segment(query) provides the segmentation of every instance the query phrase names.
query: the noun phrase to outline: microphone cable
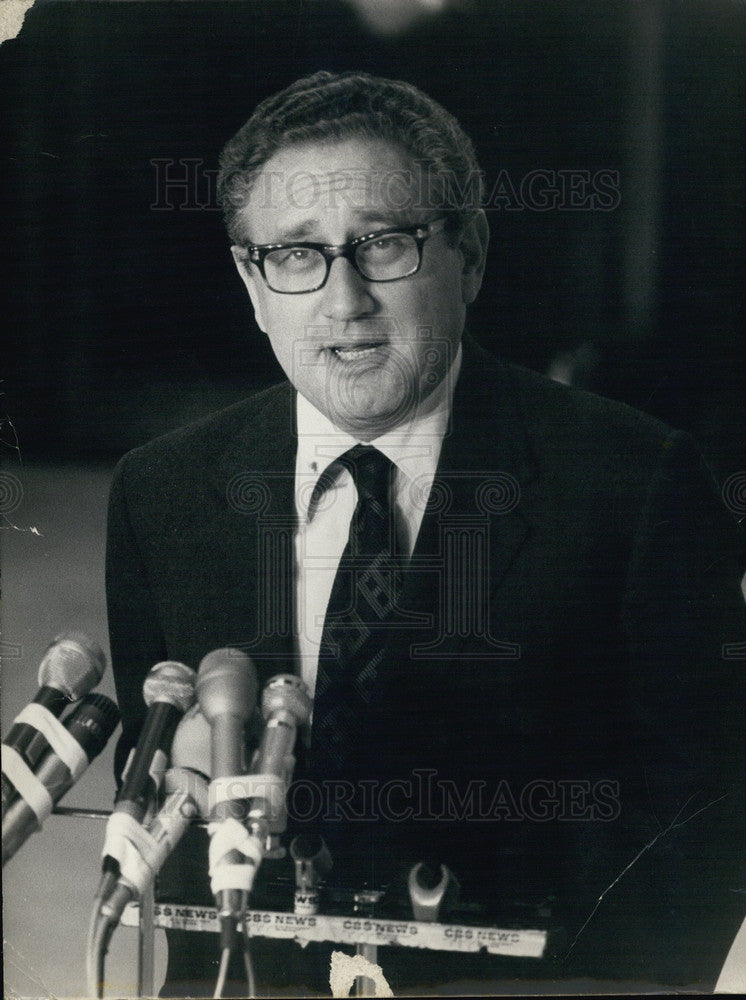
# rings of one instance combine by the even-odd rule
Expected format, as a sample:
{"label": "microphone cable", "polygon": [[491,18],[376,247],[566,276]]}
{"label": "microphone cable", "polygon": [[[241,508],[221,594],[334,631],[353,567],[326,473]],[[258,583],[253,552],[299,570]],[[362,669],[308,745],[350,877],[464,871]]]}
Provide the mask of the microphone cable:
{"label": "microphone cable", "polygon": [[249,934],[247,922],[244,920],[243,929],[243,953],[247,984],[247,994],[249,998],[255,998],[257,994],[255,973],[251,945],[251,939]]}
{"label": "microphone cable", "polygon": [[103,1000],[104,991],[105,958],[108,951],[108,947],[117,924],[111,915],[105,914],[98,905],[92,912],[87,942],[86,961],[86,974],[89,994],[97,1000]]}
{"label": "microphone cable", "polygon": [[232,952],[230,947],[224,947],[221,952],[221,955],[217,980],[215,990],[213,994],[213,1000],[219,1000],[223,997],[223,993],[225,988],[230,960]]}
{"label": "microphone cable", "polygon": [[[242,952],[247,984],[247,998],[253,998],[257,996],[255,971],[251,947],[251,941],[246,920],[242,925],[242,933],[243,943]],[[212,1000],[221,1000],[225,989],[232,952],[231,948],[222,948],[217,980]]]}

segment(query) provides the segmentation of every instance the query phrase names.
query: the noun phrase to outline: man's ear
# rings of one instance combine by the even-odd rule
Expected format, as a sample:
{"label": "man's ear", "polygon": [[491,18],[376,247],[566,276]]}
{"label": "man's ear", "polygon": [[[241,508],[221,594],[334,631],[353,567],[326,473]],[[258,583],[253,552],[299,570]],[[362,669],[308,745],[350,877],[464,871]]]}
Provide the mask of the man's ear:
{"label": "man's ear", "polygon": [[263,317],[261,300],[263,288],[260,292],[259,284],[262,280],[255,267],[248,259],[246,250],[239,246],[233,244],[231,251],[236,267],[250,297],[254,311],[257,324],[262,331],[266,333],[266,328]]}
{"label": "man's ear", "polygon": [[462,301],[467,305],[474,301],[480,289],[486,264],[486,254],[489,241],[489,227],[484,210],[478,209],[463,229],[459,241],[459,248],[462,253],[464,262],[462,274]]}

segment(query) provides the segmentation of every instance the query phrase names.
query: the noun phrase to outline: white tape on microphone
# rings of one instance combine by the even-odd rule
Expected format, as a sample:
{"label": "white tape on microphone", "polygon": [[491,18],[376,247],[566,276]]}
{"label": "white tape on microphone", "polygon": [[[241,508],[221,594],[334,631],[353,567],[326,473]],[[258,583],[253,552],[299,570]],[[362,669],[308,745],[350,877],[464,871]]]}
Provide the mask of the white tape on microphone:
{"label": "white tape on microphone", "polygon": [[[253,884],[254,878],[264,855],[263,847],[257,838],[253,837],[239,821],[233,818],[229,818],[209,824],[208,831],[210,835],[209,854],[209,872],[213,894],[232,889],[250,892]],[[247,860],[243,863],[227,862],[226,857],[233,851],[239,852]]]}
{"label": "white tape on microphone", "polygon": [[113,812],[108,821],[102,855],[115,858],[119,864],[121,878],[128,883],[141,895],[149,888],[158,872],[185,832],[194,817],[198,815],[206,797],[206,782],[197,775],[187,775],[188,787],[178,787],[169,793],[166,802],[148,829],[126,812]]}
{"label": "white tape on microphone", "polygon": [[152,871],[146,859],[158,851],[158,844],[146,829],[128,813],[114,811],[108,819],[102,857],[113,857],[119,864],[121,876],[141,893],[147,887],[152,876]]}
{"label": "white tape on microphone", "polygon": [[51,813],[53,806],[53,800],[49,791],[29,767],[25,760],[13,747],[2,744],[2,771],[15,787],[22,798],[36,816],[40,826]]}
{"label": "white tape on microphone", "polygon": [[35,703],[27,704],[17,717],[15,723],[29,725],[43,735],[49,744],[52,750],[66,766],[72,775],[73,783],[77,781],[88,766],[88,759],[82,747],[58,718],[42,705]]}

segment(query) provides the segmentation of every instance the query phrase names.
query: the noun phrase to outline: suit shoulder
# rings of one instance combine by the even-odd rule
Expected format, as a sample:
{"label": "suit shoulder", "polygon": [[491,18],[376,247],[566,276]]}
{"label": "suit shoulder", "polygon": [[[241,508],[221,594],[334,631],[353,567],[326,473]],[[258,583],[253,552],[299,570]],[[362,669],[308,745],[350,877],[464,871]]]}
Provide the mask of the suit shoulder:
{"label": "suit shoulder", "polygon": [[476,354],[465,353],[467,378],[460,398],[474,420],[479,420],[499,450],[501,438],[510,435],[514,440],[513,451],[551,474],[558,485],[569,490],[622,481],[631,489],[642,490],[664,460],[669,463],[672,453],[687,453],[687,461],[693,461],[686,434],[674,430],[659,420],[623,403],[560,383],[538,373],[496,358],[477,347]]}
{"label": "suit shoulder", "polygon": [[197,468],[208,467],[219,458],[227,441],[239,434],[251,435],[252,431],[268,412],[288,412],[292,406],[293,390],[288,382],[282,382],[255,393],[232,405],[168,432],[126,453],[118,463],[115,476],[123,477],[129,474],[154,474],[158,472],[165,475],[174,467],[182,476],[186,467]]}
{"label": "suit shoulder", "polygon": [[527,424],[538,431],[554,434],[570,434],[576,437],[585,431],[592,436],[614,434],[633,435],[657,447],[673,433],[673,429],[660,420],[626,404],[601,395],[564,384],[539,373],[490,354],[468,337],[465,341],[465,356],[469,368],[476,372],[476,380],[484,386],[488,395],[506,393],[518,408]]}
{"label": "suit shoulder", "polygon": [[674,432],[672,428],[660,420],[626,404],[592,392],[565,385],[540,374],[515,365],[505,365],[506,375],[513,387],[527,423],[541,433],[548,433],[552,436],[570,434],[577,437],[586,435],[591,438],[603,439],[610,444],[616,440],[635,438],[641,446],[647,445],[657,451]]}

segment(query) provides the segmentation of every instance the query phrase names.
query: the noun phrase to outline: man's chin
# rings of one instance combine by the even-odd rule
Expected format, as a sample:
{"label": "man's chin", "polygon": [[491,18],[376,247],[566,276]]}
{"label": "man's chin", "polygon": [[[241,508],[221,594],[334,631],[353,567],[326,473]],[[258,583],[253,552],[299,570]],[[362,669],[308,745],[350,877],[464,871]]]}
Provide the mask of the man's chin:
{"label": "man's chin", "polygon": [[335,425],[359,437],[365,432],[368,440],[412,419],[418,410],[419,394],[413,389],[409,392],[401,380],[399,385],[393,384],[388,371],[382,379],[380,370],[376,371],[356,364],[357,371],[340,376],[336,373],[328,379],[325,396],[325,411]]}
{"label": "man's chin", "polygon": [[327,415],[336,426],[362,441],[369,441],[411,420],[416,409],[405,404],[382,407],[380,398],[371,408],[358,407],[352,408],[343,406],[327,408]]}

